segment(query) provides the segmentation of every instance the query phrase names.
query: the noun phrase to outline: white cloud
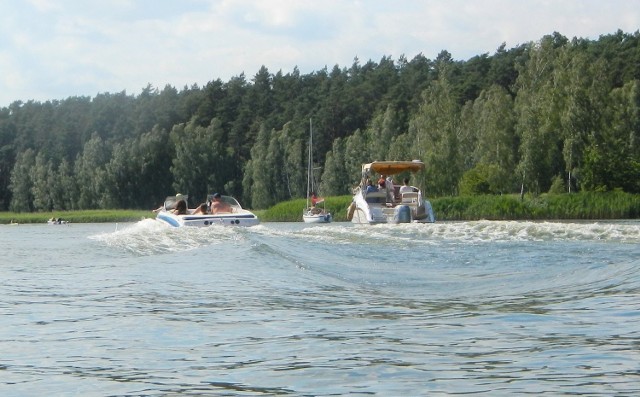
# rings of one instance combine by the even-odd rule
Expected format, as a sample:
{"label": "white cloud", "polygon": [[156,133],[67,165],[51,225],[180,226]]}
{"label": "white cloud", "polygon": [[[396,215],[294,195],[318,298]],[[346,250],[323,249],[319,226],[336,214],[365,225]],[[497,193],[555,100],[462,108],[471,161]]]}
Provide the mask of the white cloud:
{"label": "white cloud", "polygon": [[138,92],[149,83],[161,88],[168,83],[178,88],[196,83],[201,85],[218,78],[225,80],[244,72],[249,80],[263,64],[273,73],[279,70],[290,73],[296,65],[303,74],[335,65],[348,68],[356,56],[363,62],[389,56],[395,59],[404,54],[410,59],[419,53],[434,59],[441,50],[448,50],[455,59],[465,59],[483,53],[492,53],[504,42],[510,48],[556,31],[570,38],[575,36],[593,39],[616,31],[635,32],[640,24],[640,0],[563,0],[492,0],[478,1],[456,0],[401,0],[394,2],[379,0],[328,0],[321,2],[309,0],[121,0],[106,2],[87,2],[83,0],[31,0],[27,2],[0,2],[0,106],[6,106],[15,100],[37,100],[60,99],[76,95],[93,96],[100,92]]}

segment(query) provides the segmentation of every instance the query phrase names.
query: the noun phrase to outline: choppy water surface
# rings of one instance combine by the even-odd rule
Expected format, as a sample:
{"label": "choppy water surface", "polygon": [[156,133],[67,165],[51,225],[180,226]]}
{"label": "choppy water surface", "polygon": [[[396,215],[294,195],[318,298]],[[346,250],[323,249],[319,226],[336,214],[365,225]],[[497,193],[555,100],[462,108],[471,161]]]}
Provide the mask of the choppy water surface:
{"label": "choppy water surface", "polygon": [[0,280],[0,393],[4,396],[220,395],[227,396],[294,395],[318,396],[343,395],[417,396],[452,395],[504,396],[519,395],[639,395],[640,387],[640,221],[567,223],[497,222],[440,223],[429,225],[355,226],[345,223],[318,225],[268,223],[250,228],[172,229],[151,220],[130,224],[0,226]]}

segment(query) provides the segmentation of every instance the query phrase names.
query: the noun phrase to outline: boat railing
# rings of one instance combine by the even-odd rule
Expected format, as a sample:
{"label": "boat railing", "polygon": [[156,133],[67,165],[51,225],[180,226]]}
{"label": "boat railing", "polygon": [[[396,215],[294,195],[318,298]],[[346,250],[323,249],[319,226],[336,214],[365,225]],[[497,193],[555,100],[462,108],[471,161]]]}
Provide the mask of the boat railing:
{"label": "boat railing", "polygon": [[402,196],[401,203],[405,204],[416,203],[417,203],[419,198],[417,192],[404,192],[406,193],[402,193]]}
{"label": "boat railing", "polygon": [[370,192],[366,194],[365,200],[369,203],[386,203],[387,199],[387,195],[386,192]]}

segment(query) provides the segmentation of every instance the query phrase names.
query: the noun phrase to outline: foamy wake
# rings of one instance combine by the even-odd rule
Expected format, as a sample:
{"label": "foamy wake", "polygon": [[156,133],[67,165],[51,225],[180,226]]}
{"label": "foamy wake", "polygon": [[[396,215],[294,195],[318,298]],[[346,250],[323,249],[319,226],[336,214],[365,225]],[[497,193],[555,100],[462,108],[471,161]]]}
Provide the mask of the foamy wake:
{"label": "foamy wake", "polygon": [[131,252],[138,255],[150,255],[155,254],[186,251],[200,247],[218,244],[243,238],[242,233],[238,233],[238,229],[219,225],[214,225],[205,228],[191,227],[175,228],[153,219],[146,219],[133,224],[118,228],[114,232],[101,234],[89,237],[108,246]]}
{"label": "foamy wake", "polygon": [[493,242],[498,241],[582,241],[586,240],[601,241],[628,242],[633,243],[640,242],[640,224],[636,222],[543,222],[521,221],[490,221],[484,220],[469,222],[439,222],[431,224],[369,225],[352,225],[348,223],[334,223],[330,225],[321,225],[292,230],[267,224],[257,232],[277,236],[337,243],[372,242],[383,242],[391,240],[410,241],[420,240],[427,244],[434,242],[446,240],[478,242],[485,241]]}
{"label": "foamy wake", "polygon": [[432,224],[371,225],[355,225],[337,222],[330,225],[321,225],[302,227],[298,224],[266,223],[251,228],[238,228],[216,225],[205,228],[192,227],[174,228],[152,219],[146,219],[111,232],[90,237],[109,246],[142,255],[184,251],[206,246],[248,239],[266,237],[323,242],[334,244],[389,244],[406,243],[437,244],[443,241],[484,242],[515,241],[586,241],[634,243],[640,242],[640,224],[636,222],[546,222],[512,221],[439,222]]}

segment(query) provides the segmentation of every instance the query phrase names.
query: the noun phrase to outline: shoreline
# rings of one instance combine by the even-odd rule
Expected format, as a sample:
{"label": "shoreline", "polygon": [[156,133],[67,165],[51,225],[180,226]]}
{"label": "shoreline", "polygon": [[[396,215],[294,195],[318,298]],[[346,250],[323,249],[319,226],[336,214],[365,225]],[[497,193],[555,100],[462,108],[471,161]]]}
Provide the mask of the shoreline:
{"label": "shoreline", "polygon": [[[640,195],[626,193],[619,191],[611,192],[587,192],[567,194],[557,194],[525,195],[522,199],[519,195],[481,196],[467,196],[445,197],[430,199],[436,216],[436,221],[474,221],[481,220],[544,221],[567,221],[632,220],[640,218]],[[87,210],[28,213],[0,212],[0,224],[32,224],[45,223],[53,217],[72,223],[90,223],[133,222],[157,217],[155,212],[148,210],[112,209],[114,210]],[[302,214],[306,204],[305,199],[295,199],[289,201],[278,203],[267,209],[253,211],[262,222],[302,222]],[[347,222],[346,215],[347,209],[352,200],[351,196],[325,197],[326,209],[332,213],[334,222]]]}

